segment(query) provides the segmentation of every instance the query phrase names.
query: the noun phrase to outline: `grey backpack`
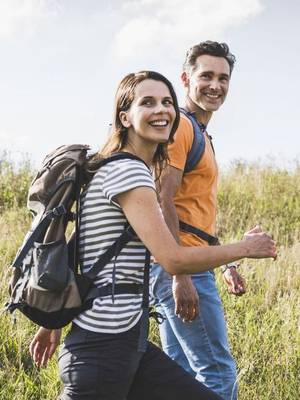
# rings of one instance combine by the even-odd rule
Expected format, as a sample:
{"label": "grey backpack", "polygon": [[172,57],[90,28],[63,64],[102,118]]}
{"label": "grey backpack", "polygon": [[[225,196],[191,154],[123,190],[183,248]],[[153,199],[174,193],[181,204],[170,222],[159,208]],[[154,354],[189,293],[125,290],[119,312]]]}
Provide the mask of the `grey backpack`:
{"label": "grey backpack", "polygon": [[[126,243],[134,237],[134,233],[128,224],[119,238],[95,263],[88,274],[81,274],[78,258],[79,199],[81,191],[91,180],[93,173],[87,173],[86,168],[88,145],[71,145],[60,147],[45,157],[41,168],[31,184],[29,191],[27,204],[34,217],[32,224],[12,264],[12,278],[10,284],[10,299],[6,306],[7,310],[11,312],[18,309],[31,320],[37,324],[50,329],[59,328],[65,326],[80,312],[91,307],[94,299],[99,296],[111,293],[111,289],[107,288],[100,289],[95,287],[93,283],[94,279],[101,270],[112,258],[117,256]],[[116,153],[98,162],[97,169],[112,161],[126,158],[142,160],[135,156],[128,153]],[[115,293],[143,293],[143,285],[124,284],[115,289]],[[67,240],[66,231],[68,224],[73,221],[75,228],[71,238]]]}

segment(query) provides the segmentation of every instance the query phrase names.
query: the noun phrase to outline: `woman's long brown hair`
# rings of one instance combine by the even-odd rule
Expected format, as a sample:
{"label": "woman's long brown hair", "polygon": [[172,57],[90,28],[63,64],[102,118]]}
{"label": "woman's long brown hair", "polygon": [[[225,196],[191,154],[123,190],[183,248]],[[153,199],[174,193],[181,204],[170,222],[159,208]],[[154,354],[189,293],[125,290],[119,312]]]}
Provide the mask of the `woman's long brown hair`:
{"label": "woman's long brown hair", "polygon": [[144,80],[151,79],[165,83],[169,90],[171,95],[176,115],[170,134],[168,142],[158,144],[157,149],[152,160],[156,179],[159,179],[162,170],[165,166],[168,160],[167,145],[173,142],[174,134],[178,126],[180,117],[178,103],[176,94],[172,85],[168,79],[159,73],[152,71],[143,71],[129,74],[123,78],[118,87],[115,98],[114,113],[113,121],[109,138],[99,152],[92,156],[87,165],[88,171],[92,172],[97,170],[97,166],[102,159],[108,157],[113,153],[122,151],[128,140],[128,130],[123,126],[119,116],[121,111],[128,111],[134,99],[136,86]]}

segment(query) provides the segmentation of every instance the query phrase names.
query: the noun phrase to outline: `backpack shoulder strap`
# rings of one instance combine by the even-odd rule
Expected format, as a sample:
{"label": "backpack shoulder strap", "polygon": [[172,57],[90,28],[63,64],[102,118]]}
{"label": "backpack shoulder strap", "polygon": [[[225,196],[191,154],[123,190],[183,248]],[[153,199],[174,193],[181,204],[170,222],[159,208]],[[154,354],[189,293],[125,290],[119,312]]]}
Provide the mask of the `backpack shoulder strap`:
{"label": "backpack shoulder strap", "polygon": [[181,113],[185,115],[190,121],[192,123],[194,136],[192,145],[191,149],[188,154],[184,170],[184,174],[185,173],[192,171],[200,160],[204,152],[205,148],[205,138],[204,134],[206,127],[202,124],[198,122],[194,114],[194,113],[189,112],[183,108],[180,108]]}
{"label": "backpack shoulder strap", "polygon": [[[126,244],[135,237],[135,233],[128,222],[125,228],[121,235],[98,259],[87,274],[90,279],[95,279],[99,272],[101,272],[104,267],[112,258],[117,256]],[[99,162],[98,168],[100,168],[104,165],[117,160],[127,159],[136,160],[141,162],[149,169],[148,165],[140,158],[137,156],[127,152],[117,152],[119,153],[114,153],[110,156],[104,159]]]}
{"label": "backpack shoulder strap", "polygon": [[131,240],[135,238],[135,233],[128,223],[126,227],[119,238],[102,254],[92,266],[90,270],[85,274],[91,279],[95,279],[97,275],[101,272],[105,265],[109,263],[113,257],[117,257],[125,245]]}
{"label": "backpack shoulder strap", "polygon": [[142,159],[135,155],[128,152],[115,152],[117,153],[113,153],[108,157],[103,159],[99,162],[98,167],[99,168],[111,162],[118,160],[127,159],[136,160],[143,163],[147,168],[147,169],[151,169],[149,167]]}

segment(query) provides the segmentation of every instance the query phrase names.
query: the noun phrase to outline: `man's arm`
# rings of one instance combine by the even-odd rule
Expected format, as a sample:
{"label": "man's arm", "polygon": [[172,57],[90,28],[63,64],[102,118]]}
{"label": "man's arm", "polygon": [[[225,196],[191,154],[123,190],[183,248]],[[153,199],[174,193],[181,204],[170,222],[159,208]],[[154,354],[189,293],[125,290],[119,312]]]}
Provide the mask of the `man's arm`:
{"label": "man's arm", "polygon": [[[183,176],[183,171],[172,166],[168,166],[164,170],[161,177],[161,190],[160,194],[162,211],[166,222],[172,234],[177,242],[179,243],[179,221],[174,202],[174,198],[181,184]],[[189,275],[175,275],[173,278],[173,293],[175,304],[175,314],[185,321],[192,321],[199,313],[199,298],[196,290]]]}

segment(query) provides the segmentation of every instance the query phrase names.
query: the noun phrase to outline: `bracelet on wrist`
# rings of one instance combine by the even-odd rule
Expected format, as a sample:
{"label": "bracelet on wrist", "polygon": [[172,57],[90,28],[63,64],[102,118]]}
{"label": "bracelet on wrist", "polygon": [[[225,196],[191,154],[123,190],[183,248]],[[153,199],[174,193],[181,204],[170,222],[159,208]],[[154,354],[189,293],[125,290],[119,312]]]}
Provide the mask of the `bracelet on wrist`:
{"label": "bracelet on wrist", "polygon": [[229,269],[233,268],[236,269],[241,265],[238,263],[229,263],[221,267],[221,272],[224,273]]}

